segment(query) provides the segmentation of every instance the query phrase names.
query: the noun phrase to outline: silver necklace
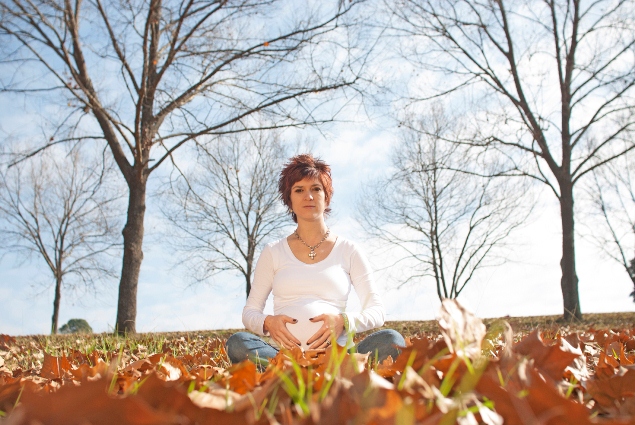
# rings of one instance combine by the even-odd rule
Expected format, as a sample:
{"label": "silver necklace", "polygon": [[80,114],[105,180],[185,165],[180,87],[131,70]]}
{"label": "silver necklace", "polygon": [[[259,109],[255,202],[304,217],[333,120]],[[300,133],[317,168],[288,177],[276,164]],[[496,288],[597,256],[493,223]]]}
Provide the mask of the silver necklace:
{"label": "silver necklace", "polygon": [[320,242],[313,246],[308,245],[299,235],[296,228],[294,232],[295,236],[306,246],[310,249],[308,256],[312,259],[310,260],[314,260],[316,255],[315,250],[316,249],[328,238],[330,231],[328,228],[322,239]]}

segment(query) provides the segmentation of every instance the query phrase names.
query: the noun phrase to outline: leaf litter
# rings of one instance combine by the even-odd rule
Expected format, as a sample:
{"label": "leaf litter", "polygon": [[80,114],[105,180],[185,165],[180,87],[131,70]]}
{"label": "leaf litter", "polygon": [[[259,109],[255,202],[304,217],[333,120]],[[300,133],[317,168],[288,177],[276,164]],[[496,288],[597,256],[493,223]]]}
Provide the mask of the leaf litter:
{"label": "leaf litter", "polygon": [[249,360],[231,366],[227,358],[224,338],[213,337],[183,338],[143,343],[117,338],[96,345],[80,339],[60,347],[41,340],[26,341],[0,334],[0,423],[7,424],[259,424],[306,425],[331,424],[473,424],[502,425],[635,424],[635,329],[587,329],[579,332],[548,329],[515,336],[510,325],[502,320],[488,326],[454,300],[445,300],[437,319],[440,331],[409,338],[400,355],[377,364],[371,357],[337,347],[303,352],[299,349],[279,353],[262,371]]}

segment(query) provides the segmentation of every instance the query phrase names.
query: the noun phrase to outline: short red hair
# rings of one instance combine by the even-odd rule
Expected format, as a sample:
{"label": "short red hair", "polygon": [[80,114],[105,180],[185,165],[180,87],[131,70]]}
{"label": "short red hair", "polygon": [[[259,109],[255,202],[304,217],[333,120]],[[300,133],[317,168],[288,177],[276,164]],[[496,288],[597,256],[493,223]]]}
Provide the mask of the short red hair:
{"label": "short red hair", "polygon": [[292,210],[291,199],[291,192],[293,185],[307,177],[319,180],[323,187],[326,205],[325,214],[329,214],[331,210],[329,206],[333,193],[333,189],[330,166],[318,158],[314,158],[312,154],[303,154],[292,157],[281,171],[278,186],[280,197],[283,203],[287,208],[292,217],[293,221],[297,223],[297,218],[295,214]]}

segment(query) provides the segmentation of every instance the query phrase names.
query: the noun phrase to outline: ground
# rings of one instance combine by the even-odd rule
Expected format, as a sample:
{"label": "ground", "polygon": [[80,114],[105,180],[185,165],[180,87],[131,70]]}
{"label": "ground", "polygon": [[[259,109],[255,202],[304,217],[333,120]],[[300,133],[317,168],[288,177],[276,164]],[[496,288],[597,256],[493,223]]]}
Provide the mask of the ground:
{"label": "ground", "polygon": [[[547,425],[635,424],[635,313],[586,314],[582,322],[562,323],[557,316],[485,319],[486,333],[480,321],[457,304],[444,312],[443,321],[394,321],[383,326],[403,333],[409,343],[400,356],[377,364],[369,357],[333,347],[315,352],[280,353],[261,374],[249,360],[231,366],[224,351],[224,340],[239,329],[141,334],[124,337],[108,334],[83,334],[47,336],[0,336],[0,425],[6,417],[7,424],[56,423],[109,424],[275,424],[296,425],[354,423],[450,424],[455,423],[524,424],[527,413]],[[510,324],[513,331],[501,325],[501,319]],[[442,330],[440,323],[449,324]]]}

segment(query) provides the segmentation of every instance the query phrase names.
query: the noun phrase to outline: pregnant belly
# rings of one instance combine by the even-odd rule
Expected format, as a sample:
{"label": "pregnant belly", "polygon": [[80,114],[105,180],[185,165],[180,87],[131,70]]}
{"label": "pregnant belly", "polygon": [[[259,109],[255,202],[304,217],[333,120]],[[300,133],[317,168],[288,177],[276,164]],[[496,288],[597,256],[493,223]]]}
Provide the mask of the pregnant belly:
{"label": "pregnant belly", "polygon": [[322,301],[314,301],[301,305],[295,305],[284,307],[275,312],[278,314],[284,314],[298,320],[295,324],[288,323],[287,328],[294,336],[300,340],[302,349],[305,351],[308,347],[307,341],[321,328],[324,322],[311,322],[309,319],[325,313],[338,314],[341,312],[335,307]]}

